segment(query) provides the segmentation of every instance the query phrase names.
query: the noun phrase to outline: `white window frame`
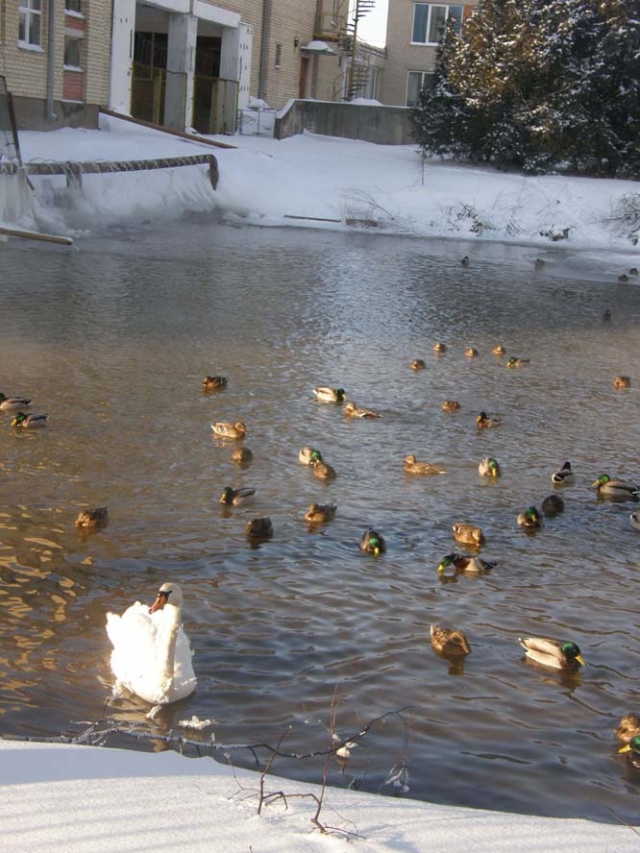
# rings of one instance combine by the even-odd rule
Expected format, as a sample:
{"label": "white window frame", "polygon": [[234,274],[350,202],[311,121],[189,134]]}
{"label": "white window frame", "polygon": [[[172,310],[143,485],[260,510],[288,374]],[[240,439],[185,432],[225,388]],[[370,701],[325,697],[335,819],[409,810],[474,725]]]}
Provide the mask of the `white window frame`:
{"label": "white window frame", "polygon": [[406,92],[405,99],[405,106],[410,107],[417,107],[419,104],[419,100],[414,103],[409,103],[409,95],[410,79],[411,75],[421,75],[421,82],[418,91],[418,97],[420,92],[424,87],[425,78],[429,77],[433,77],[434,73],[433,71],[427,71],[409,70],[407,73]]}
{"label": "white window frame", "polygon": [[[434,46],[439,44],[441,40],[441,36],[436,40],[429,40],[429,35],[431,31],[435,26],[433,19],[435,9],[445,9],[445,24],[451,15],[451,8],[460,9],[457,19],[461,28],[464,10],[463,4],[422,3],[414,3],[411,37],[411,44],[430,45]],[[416,25],[416,17],[419,7],[422,12],[426,7],[427,17],[424,35],[424,40],[414,40]]]}
{"label": "white window frame", "polygon": [[[19,0],[19,15],[20,23],[24,23],[24,39],[18,39],[19,46],[31,49],[42,49],[42,0]],[[32,32],[36,19],[38,22],[38,40],[36,41],[32,36]]]}

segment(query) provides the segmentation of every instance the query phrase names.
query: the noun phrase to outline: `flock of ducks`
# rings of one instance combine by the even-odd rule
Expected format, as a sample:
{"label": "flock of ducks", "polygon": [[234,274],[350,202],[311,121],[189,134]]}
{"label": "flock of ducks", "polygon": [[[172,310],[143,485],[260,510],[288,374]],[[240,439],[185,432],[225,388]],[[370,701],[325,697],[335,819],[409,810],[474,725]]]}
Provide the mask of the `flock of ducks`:
{"label": "flock of ducks", "polygon": [[[116,680],[115,693],[124,688],[155,705],[173,702],[190,695],[197,685],[191,662],[192,650],[181,625],[182,591],[176,583],[165,583],[160,588],[152,607],[146,607],[137,602],[121,615],[107,614],[107,632],[112,644],[111,667]],[[517,638],[528,660],[543,667],[559,670],[574,670],[586,664],[576,642],[548,637]],[[454,659],[471,654],[471,645],[461,629],[434,624],[430,628],[431,645],[437,654]],[[0,391],[0,411],[14,413],[11,425],[17,429],[31,429],[46,426],[49,416],[43,413],[26,413],[32,399],[19,396],[8,397]],[[475,576],[490,571],[497,564],[473,554],[452,552],[443,558],[437,568],[439,575],[463,573]],[[347,397],[346,389],[317,386],[312,390],[316,400],[341,406],[345,417],[375,419],[383,417],[380,413],[359,407]],[[622,717],[615,733],[623,745],[618,751],[630,754],[630,760],[640,768],[640,716],[630,712]],[[600,498],[638,501],[640,486],[602,473],[592,484]],[[533,532],[542,525],[542,516],[551,517],[565,510],[560,495],[551,494],[542,503],[542,513],[533,505],[516,515],[517,524]],[[298,453],[299,462],[312,468],[316,477],[327,480],[337,476],[334,468],[325,462],[318,448],[304,447]],[[454,540],[475,551],[486,542],[481,528],[469,523],[458,522],[451,527]],[[74,526],[85,531],[103,529],[109,522],[107,506],[79,511]],[[218,499],[223,506],[247,506],[255,500],[256,489],[249,487],[233,488],[227,485]],[[404,456],[403,467],[407,475],[433,476],[446,473],[443,468],[410,455]],[[215,436],[237,442],[243,441],[247,434],[245,423],[239,422],[215,422],[210,426]],[[309,525],[325,524],[335,518],[337,505],[313,502],[303,517]],[[363,552],[376,557],[386,551],[386,540],[377,530],[367,528],[358,545]],[[250,539],[268,539],[274,534],[271,519],[264,517],[252,519],[245,524],[245,535]],[[574,481],[574,472],[568,460],[550,476],[554,486],[568,485]],[[479,475],[496,479],[502,474],[498,460],[489,456],[482,459],[478,466]],[[205,393],[226,389],[227,377],[206,375],[201,387]],[[482,411],[476,418],[476,427],[481,430],[501,426],[501,420]],[[232,460],[241,466],[251,462],[253,453],[241,445],[232,451]],[[630,388],[629,376],[618,376],[613,381],[614,389]],[[529,359],[509,357],[506,368],[518,368],[529,363]],[[460,411],[459,401],[447,400],[442,403],[443,412]],[[413,359],[408,366],[415,371],[425,369],[424,359]],[[631,525],[640,530],[640,512],[630,515]],[[437,342],[432,349],[439,355],[447,351],[445,343]],[[507,354],[500,343],[493,348],[493,354],[501,356]],[[472,358],[478,354],[476,348],[467,348],[464,356]]]}

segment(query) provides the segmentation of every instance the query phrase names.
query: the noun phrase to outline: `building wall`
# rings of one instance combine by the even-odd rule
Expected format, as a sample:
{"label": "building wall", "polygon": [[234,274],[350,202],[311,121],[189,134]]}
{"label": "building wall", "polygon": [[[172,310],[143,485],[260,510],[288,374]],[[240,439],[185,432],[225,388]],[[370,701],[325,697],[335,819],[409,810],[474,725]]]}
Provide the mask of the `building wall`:
{"label": "building wall", "polygon": [[[406,105],[408,71],[433,71],[435,67],[437,47],[431,45],[411,44],[415,0],[389,0],[387,27],[387,57],[381,90],[380,100],[385,104],[402,106]],[[464,5],[463,19],[472,13],[477,0],[465,0],[464,4],[458,3],[454,5]],[[433,5],[447,5],[443,3],[434,3]]]}

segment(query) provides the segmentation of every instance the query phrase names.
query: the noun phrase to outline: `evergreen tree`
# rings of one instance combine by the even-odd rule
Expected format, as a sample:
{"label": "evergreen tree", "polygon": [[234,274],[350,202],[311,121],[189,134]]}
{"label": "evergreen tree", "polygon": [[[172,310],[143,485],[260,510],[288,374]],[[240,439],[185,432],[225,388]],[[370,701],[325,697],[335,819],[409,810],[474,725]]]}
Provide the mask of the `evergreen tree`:
{"label": "evergreen tree", "polygon": [[640,176],[640,0],[483,0],[465,24],[459,37],[449,26],[438,52],[434,88],[421,94],[420,104],[412,113],[418,142],[426,153],[450,154],[466,160],[536,171],[565,168],[579,173]]}

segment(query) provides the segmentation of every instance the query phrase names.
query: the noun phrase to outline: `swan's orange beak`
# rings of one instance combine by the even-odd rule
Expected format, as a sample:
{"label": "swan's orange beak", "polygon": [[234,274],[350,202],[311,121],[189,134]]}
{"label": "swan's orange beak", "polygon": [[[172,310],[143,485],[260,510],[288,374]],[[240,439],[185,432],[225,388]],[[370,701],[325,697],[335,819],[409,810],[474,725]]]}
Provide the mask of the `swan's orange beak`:
{"label": "swan's orange beak", "polygon": [[149,609],[150,614],[162,609],[163,609],[168,600],[168,596],[166,592],[159,591],[154,602]]}

